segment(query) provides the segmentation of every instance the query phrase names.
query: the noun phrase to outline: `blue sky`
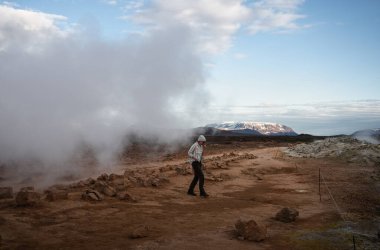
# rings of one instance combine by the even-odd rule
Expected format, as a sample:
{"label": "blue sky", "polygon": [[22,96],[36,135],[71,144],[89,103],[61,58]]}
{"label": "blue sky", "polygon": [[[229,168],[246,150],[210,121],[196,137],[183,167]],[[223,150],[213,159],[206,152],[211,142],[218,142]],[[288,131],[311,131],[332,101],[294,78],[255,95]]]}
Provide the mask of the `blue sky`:
{"label": "blue sky", "polygon": [[[61,29],[65,36],[70,36],[72,30],[82,27],[111,43],[131,40],[137,35],[148,36],[152,30],[179,23],[189,29],[196,47],[195,52],[202,62],[204,74],[202,89],[202,96],[207,99],[204,105],[204,112],[194,125],[199,125],[226,120],[252,120],[284,123],[301,133],[326,134],[351,133],[359,129],[380,127],[380,1],[372,0],[354,1],[298,0],[222,1],[183,0],[175,1],[156,0],[152,1],[114,1],[100,0],[40,1],[31,0],[27,1],[1,1],[9,9],[26,10],[34,13],[58,15],[62,18],[50,18],[54,22],[49,26],[49,30]],[[0,21],[0,46],[1,44],[1,25]],[[182,98],[185,93],[177,93]],[[3,51],[9,48],[4,45]],[[189,112],[185,109],[179,112]]]}

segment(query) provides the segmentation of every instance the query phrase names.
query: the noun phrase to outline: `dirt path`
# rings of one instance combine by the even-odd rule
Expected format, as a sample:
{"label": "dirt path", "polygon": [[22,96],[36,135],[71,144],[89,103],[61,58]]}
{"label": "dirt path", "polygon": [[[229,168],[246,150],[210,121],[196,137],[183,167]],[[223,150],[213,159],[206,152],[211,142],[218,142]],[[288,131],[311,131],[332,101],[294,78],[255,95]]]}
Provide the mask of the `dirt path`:
{"label": "dirt path", "polygon": [[[103,201],[95,203],[82,201],[78,192],[70,193],[69,199],[52,202],[44,202],[41,206],[32,208],[19,208],[2,202],[0,210],[0,230],[2,249],[179,249],[351,249],[350,241],[345,238],[332,238],[331,234],[321,238],[321,232],[335,228],[341,220],[327,197],[320,203],[318,192],[318,161],[289,159],[283,157],[278,148],[269,148],[255,149],[246,148],[239,150],[220,150],[209,154],[206,159],[206,189],[210,197],[205,199],[185,195],[193,175],[180,175],[174,171],[168,171],[169,182],[159,187],[135,187],[128,189],[129,193],[137,199],[136,203],[122,201],[108,197]],[[255,220],[259,223],[266,226],[268,230],[267,239],[259,243],[238,240],[234,234],[234,224],[239,218]],[[282,223],[273,219],[274,215],[285,206],[297,209],[301,216],[293,223]],[[129,238],[132,231],[142,225],[149,227],[147,237],[136,239]],[[157,162],[150,169],[178,163],[178,157],[171,161]]]}

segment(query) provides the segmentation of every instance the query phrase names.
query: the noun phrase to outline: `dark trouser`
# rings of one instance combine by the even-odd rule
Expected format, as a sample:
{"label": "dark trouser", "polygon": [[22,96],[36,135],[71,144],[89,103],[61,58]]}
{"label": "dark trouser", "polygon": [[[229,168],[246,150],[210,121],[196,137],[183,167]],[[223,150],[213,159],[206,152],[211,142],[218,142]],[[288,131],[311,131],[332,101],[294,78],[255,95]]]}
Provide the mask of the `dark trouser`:
{"label": "dark trouser", "polygon": [[202,170],[202,166],[201,162],[195,161],[193,163],[192,161],[192,166],[194,174],[194,177],[189,187],[188,193],[193,193],[194,191],[194,189],[199,179],[199,190],[201,195],[202,195],[206,194],[204,188],[204,175]]}

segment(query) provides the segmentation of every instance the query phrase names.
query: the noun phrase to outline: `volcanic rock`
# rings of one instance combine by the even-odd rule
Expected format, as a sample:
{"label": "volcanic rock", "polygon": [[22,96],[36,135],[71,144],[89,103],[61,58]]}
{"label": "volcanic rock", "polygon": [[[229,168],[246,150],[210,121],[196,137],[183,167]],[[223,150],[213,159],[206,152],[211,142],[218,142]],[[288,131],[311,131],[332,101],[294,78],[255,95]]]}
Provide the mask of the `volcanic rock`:
{"label": "volcanic rock", "polygon": [[296,217],[300,216],[299,215],[299,212],[295,209],[286,207],[282,209],[276,214],[275,219],[279,221],[287,223],[295,221]]}
{"label": "volcanic rock", "polygon": [[336,157],[345,160],[350,163],[357,163],[370,166],[378,164],[380,157],[380,145],[376,145],[368,143],[346,136],[347,137],[328,138],[323,140],[319,140],[312,143],[304,144],[298,144],[294,146],[287,148],[284,152],[292,157],[309,158],[313,158]]}
{"label": "volcanic rock", "polygon": [[112,174],[109,177],[109,179],[108,184],[114,188],[117,192],[122,191],[124,191],[126,188],[124,184],[124,176],[120,175]]}
{"label": "volcanic rock", "polygon": [[259,225],[253,220],[246,221],[242,221],[240,218],[235,224],[236,232],[239,237],[241,237],[246,240],[260,242],[258,241],[263,241],[266,237],[267,231],[266,227]]}
{"label": "volcanic rock", "polygon": [[161,167],[159,169],[160,172],[167,172],[172,170],[172,166],[168,165],[167,166]]}
{"label": "volcanic rock", "polygon": [[130,238],[134,239],[146,237],[149,235],[149,227],[145,225],[140,225],[140,226],[134,229],[130,235]]}
{"label": "volcanic rock", "polygon": [[103,194],[107,195],[112,197],[116,195],[116,192],[114,188],[106,183],[105,181],[97,180],[94,186],[95,189]]}
{"label": "volcanic rock", "polygon": [[176,173],[179,175],[187,175],[192,174],[192,171],[186,166],[177,166],[175,169]]}
{"label": "volcanic rock", "polygon": [[169,180],[167,176],[159,171],[142,172],[140,171],[126,170],[124,174],[124,188],[126,188],[132,186],[156,187],[160,186],[164,183],[169,182]]}
{"label": "volcanic rock", "polygon": [[4,199],[13,198],[13,191],[12,187],[0,187],[0,199]]}
{"label": "volcanic rock", "polygon": [[16,198],[16,204],[19,206],[32,206],[37,205],[40,201],[40,194],[36,192],[26,189],[24,189],[17,193]]}
{"label": "volcanic rock", "polygon": [[162,175],[155,175],[153,176],[148,179],[148,183],[152,186],[157,187],[161,186],[164,183],[169,182],[169,180],[166,176]]}
{"label": "volcanic rock", "polygon": [[82,198],[83,200],[92,201],[100,201],[104,199],[103,195],[98,192],[94,190],[87,190],[82,194]]}
{"label": "volcanic rock", "polygon": [[118,192],[116,195],[116,196],[119,200],[123,200],[127,201],[136,202],[137,200],[128,193],[125,191],[121,191],[123,192]]}

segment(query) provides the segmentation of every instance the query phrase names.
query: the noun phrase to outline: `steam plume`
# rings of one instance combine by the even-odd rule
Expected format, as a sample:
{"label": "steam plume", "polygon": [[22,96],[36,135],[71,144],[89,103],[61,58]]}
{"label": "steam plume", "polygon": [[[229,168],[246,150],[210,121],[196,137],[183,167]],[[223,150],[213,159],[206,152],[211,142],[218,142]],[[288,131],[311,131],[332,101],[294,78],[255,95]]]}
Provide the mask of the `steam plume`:
{"label": "steam plume", "polygon": [[[62,163],[73,154],[79,145],[86,143],[96,148],[100,160],[109,159],[120,149],[125,135],[131,131],[141,134],[149,133],[167,141],[174,140],[175,135],[161,133],[162,128],[175,128],[188,121],[178,114],[176,104],[181,103],[182,110],[186,112],[186,107],[193,107],[192,102],[199,93],[203,93],[202,86],[204,76],[202,63],[193,46],[191,33],[185,26],[170,26],[144,36],[131,36],[122,41],[112,42],[102,40],[99,36],[76,32],[68,35],[61,35],[42,43],[35,43],[32,50],[24,45],[7,43],[0,52],[0,164],[9,164],[14,161],[35,159],[42,161],[46,171],[60,172],[77,168]],[[15,27],[14,36],[19,37],[20,30]]]}

